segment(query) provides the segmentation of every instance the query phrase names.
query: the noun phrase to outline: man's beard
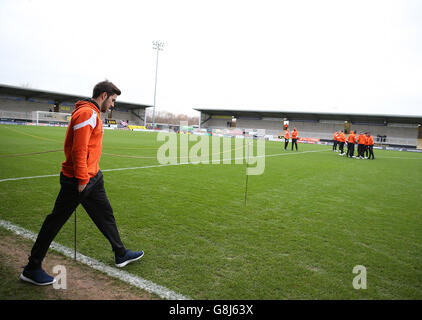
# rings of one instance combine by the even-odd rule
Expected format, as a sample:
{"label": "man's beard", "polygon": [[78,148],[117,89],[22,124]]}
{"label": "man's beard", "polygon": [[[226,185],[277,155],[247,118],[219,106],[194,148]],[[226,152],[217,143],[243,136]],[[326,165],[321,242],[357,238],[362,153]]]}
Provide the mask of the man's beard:
{"label": "man's beard", "polygon": [[103,113],[106,113],[107,112],[107,108],[106,103],[107,100],[103,101],[100,107],[100,111]]}

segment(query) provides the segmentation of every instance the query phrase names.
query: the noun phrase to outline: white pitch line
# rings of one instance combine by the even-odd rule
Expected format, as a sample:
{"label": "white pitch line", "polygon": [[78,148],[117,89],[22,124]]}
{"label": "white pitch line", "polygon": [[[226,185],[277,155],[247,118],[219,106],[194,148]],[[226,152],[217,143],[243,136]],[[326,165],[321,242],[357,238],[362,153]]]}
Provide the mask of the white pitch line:
{"label": "white pitch line", "polygon": [[[283,153],[275,154],[265,155],[264,157],[270,157],[277,156],[290,155],[301,154],[308,153],[312,153],[328,151],[332,150],[330,149],[325,149],[323,150],[313,150],[309,151],[295,152]],[[263,156],[256,156],[258,157],[262,157]],[[286,152],[288,152],[287,150]]]}
{"label": "white pitch line", "polygon": [[[121,171],[128,170],[132,170],[152,168],[183,165],[192,164],[188,162],[183,163],[170,164],[152,165],[148,166],[130,167],[100,170],[103,172]],[[51,174],[49,175],[42,175],[36,176],[22,177],[10,178],[0,179],[0,182],[13,181],[31,179],[41,178],[54,177],[58,177],[60,174]],[[294,155],[307,153],[318,152],[328,151],[332,149],[325,150],[321,150],[307,151],[299,152],[285,153],[265,155],[258,156],[254,156],[254,158],[271,157],[277,156]],[[243,156],[242,158],[226,159],[232,161],[243,159],[245,159]],[[211,163],[215,162],[216,164],[220,163],[220,161],[211,161]],[[222,163],[225,159],[221,160]]]}
{"label": "white pitch line", "polygon": [[399,159],[414,160],[422,160],[422,157],[418,158],[414,158],[402,157],[389,157],[379,156],[376,158],[383,159]]}
{"label": "white pitch line", "polygon": [[[179,164],[171,164],[155,165],[138,167],[118,168],[112,169],[108,169],[100,170],[103,172],[114,171],[129,170],[142,169],[167,166],[190,164],[188,163],[181,163]],[[32,176],[26,177],[20,177],[12,178],[0,179],[0,182],[11,181],[41,178],[53,177],[57,177],[60,175],[58,174],[51,174],[49,175]]]}
{"label": "white pitch line", "polygon": [[1,179],[0,182],[11,181],[19,180],[30,179],[42,178],[49,177],[56,177],[60,175],[58,174],[51,174],[49,175],[34,176],[28,177],[23,177],[11,178]]}
{"label": "white pitch line", "polygon": [[[79,253],[76,256],[78,261],[96,270],[103,272],[110,276],[121,280],[131,285],[142,289],[152,293],[156,294],[162,298],[170,300],[191,300],[191,298],[172,291],[162,286],[156,284],[150,281],[134,275],[122,270],[106,265],[99,261]],[[35,242],[37,235],[30,231],[4,220],[0,220],[0,226],[18,235]],[[68,257],[73,259],[74,255],[74,251],[62,245],[52,241],[50,248]]]}
{"label": "white pitch line", "polygon": [[[168,164],[154,165],[138,167],[128,167],[122,168],[108,169],[100,170],[103,172],[119,171],[130,170],[142,169],[151,168],[161,167],[172,166],[182,165],[191,164],[189,163],[179,163],[175,164]],[[1,179],[0,181],[1,183]]]}

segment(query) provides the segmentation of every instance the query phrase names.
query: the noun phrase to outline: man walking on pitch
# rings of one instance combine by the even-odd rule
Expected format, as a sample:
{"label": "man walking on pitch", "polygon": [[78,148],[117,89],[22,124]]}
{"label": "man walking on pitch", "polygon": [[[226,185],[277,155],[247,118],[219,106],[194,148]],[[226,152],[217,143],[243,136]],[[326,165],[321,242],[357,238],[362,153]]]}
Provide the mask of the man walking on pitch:
{"label": "man walking on pitch", "polygon": [[66,132],[64,150],[66,159],[62,164],[60,179],[61,188],[56,200],[52,213],[46,217],[31,252],[28,263],[24,268],[20,278],[25,281],[38,285],[48,285],[54,283],[55,279],[49,275],[43,270],[41,265],[51,243],[65,223],[75,210],[77,206],[81,204],[95,224],[111,244],[115,257],[115,263],[117,267],[122,267],[141,258],[145,252],[141,251],[134,252],[125,248],[120,238],[111,206],[105,192],[103,176],[99,168],[99,164],[102,148],[103,129],[101,121],[100,112],[106,113],[113,107],[117,97],[121,92],[114,84],[108,81],[98,83],[94,88],[92,99],[88,99],[77,102]]}

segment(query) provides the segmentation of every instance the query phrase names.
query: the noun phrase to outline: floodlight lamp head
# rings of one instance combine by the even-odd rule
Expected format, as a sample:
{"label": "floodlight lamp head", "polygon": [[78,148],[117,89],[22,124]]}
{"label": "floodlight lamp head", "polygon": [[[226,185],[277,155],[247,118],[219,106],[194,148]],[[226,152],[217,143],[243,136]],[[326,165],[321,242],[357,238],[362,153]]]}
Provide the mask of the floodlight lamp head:
{"label": "floodlight lamp head", "polygon": [[153,49],[156,50],[164,50],[162,49],[164,46],[164,42],[158,41],[153,41]]}

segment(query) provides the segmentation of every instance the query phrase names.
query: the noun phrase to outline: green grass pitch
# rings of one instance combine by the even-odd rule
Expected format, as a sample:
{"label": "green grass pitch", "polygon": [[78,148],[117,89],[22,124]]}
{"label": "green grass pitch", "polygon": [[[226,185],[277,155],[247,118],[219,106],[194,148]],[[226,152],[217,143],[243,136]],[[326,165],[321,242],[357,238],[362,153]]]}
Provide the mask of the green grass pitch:
{"label": "green grass pitch", "polygon": [[[236,164],[193,164],[155,167],[157,150],[164,142],[158,142],[156,133],[105,130],[100,166],[104,173],[105,185],[123,242],[127,248],[145,250],[145,258],[124,268],[129,272],[195,299],[422,299],[422,153],[375,150],[375,161],[348,159],[330,151],[331,146],[299,144],[299,151],[283,151],[281,142],[266,142],[265,151],[267,155],[264,174],[248,177],[248,194],[246,207],[244,201],[246,165]],[[65,128],[0,125],[0,179],[58,174],[64,157],[63,148]],[[37,233],[46,215],[50,213],[60,187],[58,176],[0,182],[0,219],[6,220]],[[114,266],[112,249],[80,205],[78,209],[78,252]],[[363,265],[367,271],[367,288],[358,290],[353,288],[353,267]],[[73,249],[73,222],[71,218],[54,240]],[[106,169],[148,167],[129,170],[110,171]]]}

